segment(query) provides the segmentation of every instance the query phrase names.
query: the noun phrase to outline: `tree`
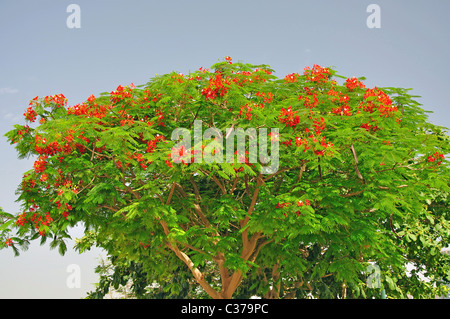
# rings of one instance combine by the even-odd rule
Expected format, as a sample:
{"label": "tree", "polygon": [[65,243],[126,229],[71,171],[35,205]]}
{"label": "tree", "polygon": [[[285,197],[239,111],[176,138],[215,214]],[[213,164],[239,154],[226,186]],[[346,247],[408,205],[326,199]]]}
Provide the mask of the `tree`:
{"label": "tree", "polygon": [[[175,72],[153,78],[143,86],[120,86],[112,92],[89,97],[86,102],[69,107],[63,94],[32,99],[24,115],[29,124],[16,126],[5,135],[15,147],[20,157],[37,156],[33,168],[25,173],[18,191],[23,211],[1,227],[6,246],[26,245],[31,239],[52,240],[50,246],[65,252],[68,227],[83,222],[86,235],[76,244],[80,252],[94,245],[105,248],[117,267],[144,274],[147,282],[164,284],[164,293],[195,297],[205,293],[212,298],[227,298],[257,295],[269,298],[317,297],[322,298],[370,297],[380,292],[369,285],[367,268],[375,263],[380,272],[378,287],[385,289],[389,297],[428,297],[443,293],[450,279],[448,256],[438,252],[448,245],[450,228],[447,197],[449,192],[448,155],[450,144],[445,128],[428,123],[426,113],[406,88],[366,88],[361,78],[339,76],[333,69],[317,66],[278,79],[268,65],[237,64],[227,57],[208,69],[202,68],[186,75]],[[11,225],[18,227],[16,236],[9,238]],[[425,272],[428,281],[419,280],[419,272]],[[406,264],[414,266],[416,270],[408,271]],[[12,215],[1,215],[10,220]]]}

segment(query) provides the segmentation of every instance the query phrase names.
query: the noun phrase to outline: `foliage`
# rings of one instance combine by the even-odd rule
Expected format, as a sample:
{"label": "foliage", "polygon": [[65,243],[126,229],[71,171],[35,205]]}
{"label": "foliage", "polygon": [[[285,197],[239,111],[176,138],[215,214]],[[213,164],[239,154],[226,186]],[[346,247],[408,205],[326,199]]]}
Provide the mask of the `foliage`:
{"label": "foliage", "polygon": [[[427,122],[427,114],[406,88],[366,88],[362,78],[345,78],[332,69],[316,66],[278,79],[268,66],[237,63],[228,58],[207,69],[203,68],[185,75],[175,72],[153,78],[143,86],[120,86],[112,92],[89,97],[86,102],[69,107],[63,94],[32,99],[24,115],[28,124],[16,126],[5,135],[15,147],[20,158],[36,156],[33,168],[25,173],[18,191],[24,211],[15,217],[2,212],[1,234],[6,246],[14,248],[33,239],[52,240],[51,246],[65,253],[68,228],[82,222],[86,228],[85,236],[76,245],[81,252],[95,244],[105,249],[111,257],[120,279],[138,272],[146,278],[137,285],[157,283],[164,287],[162,297],[177,296],[222,298],[260,296],[271,298],[346,298],[379,296],[380,291],[367,286],[367,267],[375,262],[381,270],[381,286],[389,297],[400,298],[410,295],[424,298],[442,294],[450,279],[448,256],[438,252],[449,245],[450,230],[448,207],[449,180],[447,155],[450,147],[446,129]],[[279,157],[278,169],[267,174],[265,161],[251,161],[251,154],[237,152],[234,163],[226,162],[211,139],[195,140],[192,147],[182,147],[172,133],[178,128],[185,128],[195,137],[195,121],[200,121],[204,127],[226,132],[227,128],[279,129],[257,137],[259,147],[266,139],[271,141],[271,154]],[[222,156],[218,163],[192,160],[207,153]],[[103,288],[117,282],[106,277]],[[11,226],[16,227],[17,235],[9,238]],[[407,263],[418,269],[408,273]],[[420,280],[420,271],[424,272],[428,281]],[[224,133],[216,142],[228,140]]]}

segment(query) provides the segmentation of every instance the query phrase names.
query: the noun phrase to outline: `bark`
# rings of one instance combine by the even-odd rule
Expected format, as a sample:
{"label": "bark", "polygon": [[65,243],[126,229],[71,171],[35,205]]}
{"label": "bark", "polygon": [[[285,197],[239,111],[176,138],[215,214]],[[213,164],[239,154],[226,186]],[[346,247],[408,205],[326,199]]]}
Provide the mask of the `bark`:
{"label": "bark", "polygon": [[[231,299],[234,293],[241,283],[244,275],[242,271],[238,270],[230,274],[228,270],[225,266],[225,257],[223,253],[219,253],[213,259],[217,264],[221,279],[222,287],[220,292],[214,289],[205,279],[203,274],[194,264],[188,255],[178,247],[175,242],[169,240],[166,244],[176,255],[176,256],[186,264],[197,282],[212,299]],[[252,200],[247,212],[246,217],[240,221],[240,228],[243,229],[242,234],[242,245],[241,258],[245,261],[254,261],[259,253],[260,249],[271,241],[266,241],[258,246],[258,240],[264,236],[260,232],[249,235],[249,231],[246,227],[252,213],[255,207],[259,193],[259,189],[263,181],[260,173],[257,177],[256,187],[252,195]],[[202,211],[200,205],[196,204],[194,208],[199,216],[206,225],[210,225]],[[182,187],[176,183],[173,183],[167,200],[166,205],[170,204],[174,191],[176,187]],[[169,235],[170,231],[167,224],[163,219],[159,221],[166,235]],[[197,200],[198,200],[200,195],[194,181],[191,178]],[[227,192],[221,183],[216,179],[216,184],[220,187],[223,193]]]}

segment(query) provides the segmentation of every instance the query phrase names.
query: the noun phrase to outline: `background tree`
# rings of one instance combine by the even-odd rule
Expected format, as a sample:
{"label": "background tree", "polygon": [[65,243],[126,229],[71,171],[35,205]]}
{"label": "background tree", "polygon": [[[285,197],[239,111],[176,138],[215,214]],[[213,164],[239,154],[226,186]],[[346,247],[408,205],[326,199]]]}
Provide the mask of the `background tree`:
{"label": "background tree", "polygon": [[[450,232],[447,197],[449,192],[448,155],[450,143],[444,128],[428,123],[426,114],[405,88],[366,88],[361,79],[338,76],[334,70],[315,65],[305,69],[303,74],[293,73],[279,79],[268,66],[233,63],[229,56],[224,61],[185,75],[174,72],[153,78],[144,86],[120,86],[112,92],[89,97],[86,102],[69,107],[63,94],[32,99],[24,115],[29,124],[17,126],[6,135],[21,157],[37,156],[33,168],[25,174],[18,190],[24,211],[15,217],[2,213],[2,239],[7,247],[25,246],[32,239],[51,240],[51,246],[66,251],[67,228],[81,222],[86,226],[85,236],[76,244],[80,252],[94,245],[105,248],[117,267],[144,274],[148,283],[164,283],[164,294],[198,296],[200,287],[210,298],[257,295],[269,298],[318,297],[368,297],[379,292],[367,286],[368,266],[374,263],[380,268],[380,285],[390,297],[432,297],[443,292],[450,279],[448,256],[438,252],[448,245]],[[262,162],[253,163],[246,153],[237,153],[233,163],[189,162],[189,158],[217,151],[210,140],[203,139],[201,148],[184,148],[170,137],[176,128],[186,128],[194,136],[194,120],[201,120],[204,128],[216,128],[222,132],[229,128],[279,128],[279,133],[256,137],[260,147],[266,139],[279,143],[279,168],[271,174],[264,174]],[[425,272],[428,281],[419,280],[419,271]],[[17,234],[11,237],[10,226],[17,226]],[[408,272],[406,264],[413,265],[416,270]],[[179,157],[171,158],[173,147]]]}

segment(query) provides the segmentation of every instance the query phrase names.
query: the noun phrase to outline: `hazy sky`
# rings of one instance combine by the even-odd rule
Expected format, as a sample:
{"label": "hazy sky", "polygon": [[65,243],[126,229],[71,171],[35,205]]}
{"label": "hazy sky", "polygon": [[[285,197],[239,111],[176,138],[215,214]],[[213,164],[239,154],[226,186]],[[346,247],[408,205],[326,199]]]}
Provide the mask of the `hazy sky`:
{"label": "hazy sky", "polygon": [[[422,96],[419,101],[426,110],[434,111],[429,120],[436,124],[450,127],[450,114],[448,101],[450,61],[450,0],[418,1],[407,0],[371,1],[354,0],[286,1],[207,0],[161,1],[61,0],[15,1],[0,0],[0,172],[2,179],[0,186],[0,205],[8,212],[19,212],[20,206],[16,201],[15,190],[24,172],[32,168],[32,160],[18,160],[14,148],[8,144],[3,136],[16,123],[24,124],[22,114],[33,97],[63,93],[72,105],[85,101],[92,94],[114,90],[118,85],[143,84],[155,75],[177,71],[185,73],[196,70],[201,66],[207,67],[226,56],[249,63],[270,65],[279,77],[294,72],[302,72],[304,67],[316,64],[335,68],[341,76],[367,76],[366,86],[394,86],[413,88],[413,93]],[[0,298],[81,298],[92,288],[96,278],[94,270],[101,252],[97,250],[81,255],[70,249],[65,257],[59,256],[58,252],[36,243],[19,257],[14,258],[11,250],[0,250]],[[68,28],[66,21],[71,13],[65,11],[71,2],[80,6],[80,28]],[[81,288],[69,288],[66,283],[69,274],[68,267],[73,264],[78,265],[81,271]],[[380,7],[380,28],[368,28],[366,21],[370,14],[366,9],[372,3]],[[81,236],[80,230],[73,230],[74,237]]]}

